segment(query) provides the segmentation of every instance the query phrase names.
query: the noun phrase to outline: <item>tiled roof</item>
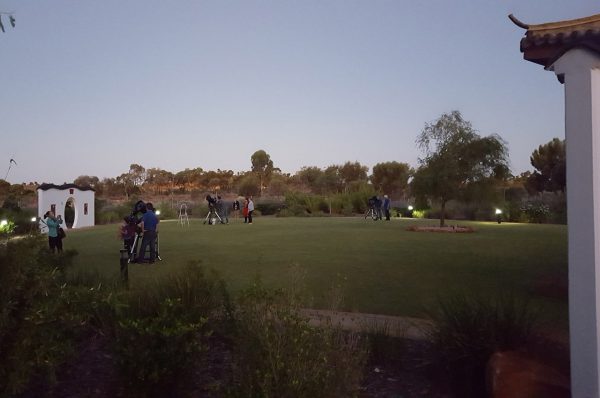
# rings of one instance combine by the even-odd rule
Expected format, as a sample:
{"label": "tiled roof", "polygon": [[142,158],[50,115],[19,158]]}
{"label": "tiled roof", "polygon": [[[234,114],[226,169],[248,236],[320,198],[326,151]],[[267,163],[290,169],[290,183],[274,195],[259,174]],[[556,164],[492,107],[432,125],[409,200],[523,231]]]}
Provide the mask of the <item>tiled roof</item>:
{"label": "tiled roof", "polygon": [[94,189],[88,186],[81,186],[74,184],[68,184],[58,185],[52,184],[44,183],[37,187],[37,189],[45,191],[51,189],[64,190],[68,189],[73,188],[83,191],[89,191],[87,190],[95,191]]}
{"label": "tiled roof", "polygon": [[524,55],[524,59],[548,67],[569,50],[576,47],[584,47],[596,52],[600,53],[600,14],[593,15],[588,17],[570,20],[532,25],[523,23],[516,18],[512,14],[508,17],[518,26],[527,30],[524,37],[521,39],[520,48]]}

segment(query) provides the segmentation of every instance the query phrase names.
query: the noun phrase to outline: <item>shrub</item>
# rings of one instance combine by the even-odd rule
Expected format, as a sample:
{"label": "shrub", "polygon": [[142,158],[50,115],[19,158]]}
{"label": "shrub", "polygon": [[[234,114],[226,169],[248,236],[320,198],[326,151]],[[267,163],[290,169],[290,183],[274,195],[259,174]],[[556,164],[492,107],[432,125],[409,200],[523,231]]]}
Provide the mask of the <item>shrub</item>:
{"label": "shrub", "polygon": [[463,293],[440,299],[438,308],[430,313],[434,325],[427,332],[432,343],[432,356],[439,369],[446,375],[459,396],[485,396],[485,366],[492,354],[498,350],[513,350],[521,348],[530,341],[537,319],[537,313],[531,309],[527,301],[521,300],[510,294],[493,297],[472,294],[468,295]]}
{"label": "shrub", "polygon": [[0,359],[0,396],[13,395],[24,391],[33,379],[38,383],[53,384],[57,367],[73,353],[74,341],[82,329],[82,323],[77,313],[72,311],[69,300],[69,288],[64,282],[64,271],[71,263],[76,252],[67,250],[64,254],[50,255],[42,238],[37,236],[8,242],[0,247],[0,287]]}
{"label": "shrub", "polygon": [[166,201],[163,201],[157,204],[154,204],[155,209],[159,209],[160,211],[160,218],[163,219],[177,219],[179,215],[178,213],[178,209],[173,208],[170,203]]}
{"label": "shrub", "polygon": [[405,348],[405,345],[402,339],[404,332],[397,324],[387,321],[382,322],[370,321],[362,325],[362,333],[367,336],[367,340],[369,348],[369,361],[373,364],[384,365],[396,363],[400,360]]}
{"label": "shrub", "polygon": [[427,217],[427,211],[425,210],[413,210],[412,213],[412,218],[422,219]]}
{"label": "shrub", "polygon": [[255,211],[259,211],[263,215],[273,215],[277,214],[284,205],[284,203],[276,202],[260,202],[255,205]]}
{"label": "shrub", "polygon": [[166,298],[159,305],[154,314],[146,317],[133,317],[119,320],[116,329],[115,350],[125,386],[138,396],[159,396],[165,394],[178,384],[184,377],[189,376],[189,372],[197,359],[197,354],[206,348],[202,343],[201,337],[209,333],[205,329],[207,318],[200,318],[194,321],[187,320],[185,315],[186,308],[183,304],[183,300]]}
{"label": "shrub", "polygon": [[39,232],[38,224],[31,221],[32,217],[36,217],[36,211],[33,209],[27,209],[21,208],[17,211],[3,208],[0,211],[0,219],[7,220],[7,225],[3,227],[0,227],[0,235],[8,232],[12,234],[21,235],[35,233]]}
{"label": "shrub", "polygon": [[541,202],[529,202],[521,207],[521,211],[526,215],[528,222],[533,223],[545,223],[550,215],[550,210],[549,206]]}
{"label": "shrub", "polygon": [[357,391],[366,354],[366,350],[357,335],[344,333],[330,326],[319,328],[313,328],[308,324],[308,320],[299,315],[295,299],[285,295],[283,291],[268,291],[257,284],[242,294],[235,321],[236,326],[233,375],[234,383],[229,392],[230,396],[257,397],[269,397],[350,396]]}
{"label": "shrub", "polygon": [[199,354],[207,349],[206,338],[212,334],[212,329],[207,325],[210,319],[212,328],[219,321],[229,321],[227,315],[231,313],[228,296],[223,282],[215,272],[207,276],[202,268],[196,263],[190,263],[182,271],[140,291],[132,291],[127,298],[126,305],[116,309],[117,319],[114,328],[116,357],[122,372],[124,385],[129,390],[139,395],[153,395],[164,396],[187,377],[199,358]]}

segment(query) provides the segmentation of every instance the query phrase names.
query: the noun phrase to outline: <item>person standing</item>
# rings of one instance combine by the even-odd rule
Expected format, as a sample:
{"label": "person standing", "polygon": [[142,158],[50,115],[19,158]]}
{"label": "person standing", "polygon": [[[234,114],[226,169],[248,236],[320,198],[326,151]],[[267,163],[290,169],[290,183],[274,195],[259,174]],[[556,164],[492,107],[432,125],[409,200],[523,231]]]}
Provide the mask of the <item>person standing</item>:
{"label": "person standing", "polygon": [[376,219],[378,220],[382,220],[382,201],[377,195],[375,198],[375,203]]}
{"label": "person standing", "polygon": [[245,223],[249,222],[248,221],[248,207],[249,201],[247,197],[244,200],[243,208],[244,222]]}
{"label": "person standing", "polygon": [[391,201],[388,195],[384,195],[383,206],[383,208],[385,216],[386,221],[390,221],[390,217]]}
{"label": "person standing", "polygon": [[252,224],[252,214],[254,210],[254,204],[252,196],[250,196],[248,200],[248,223],[251,224]]}
{"label": "person standing", "polygon": [[60,226],[63,222],[61,216],[55,217],[54,212],[49,211],[44,214],[44,222],[48,228],[48,236],[49,248],[52,253],[56,252],[61,253],[63,250],[62,243],[62,239],[59,234],[59,230]]}
{"label": "person standing", "polygon": [[156,250],[157,228],[159,221],[154,212],[154,209],[152,203],[146,203],[146,211],[142,217],[141,226],[143,233],[142,244],[138,256],[138,262],[144,262],[144,258],[147,246],[149,246],[150,252],[150,257],[149,262],[154,263],[156,256]]}

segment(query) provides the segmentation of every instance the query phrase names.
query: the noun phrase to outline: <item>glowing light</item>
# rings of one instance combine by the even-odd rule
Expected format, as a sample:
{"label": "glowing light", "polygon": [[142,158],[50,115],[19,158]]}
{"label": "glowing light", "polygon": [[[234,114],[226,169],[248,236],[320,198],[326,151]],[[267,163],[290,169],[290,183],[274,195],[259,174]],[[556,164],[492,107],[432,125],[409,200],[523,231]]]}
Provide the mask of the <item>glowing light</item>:
{"label": "glowing light", "polygon": [[8,223],[8,221],[4,219],[5,220],[1,220],[0,223],[0,227],[3,227],[7,225]]}
{"label": "glowing light", "polygon": [[160,210],[156,210],[156,214],[155,212],[156,215],[160,215],[161,211],[160,213]]}
{"label": "glowing light", "polygon": [[495,214],[498,215],[502,214],[502,210],[497,208],[496,207]]}
{"label": "glowing light", "polygon": [[408,208],[409,211],[412,211],[414,209],[412,205],[409,205]]}
{"label": "glowing light", "polygon": [[37,218],[36,217],[32,217],[31,220],[31,222],[36,222],[37,220]]}

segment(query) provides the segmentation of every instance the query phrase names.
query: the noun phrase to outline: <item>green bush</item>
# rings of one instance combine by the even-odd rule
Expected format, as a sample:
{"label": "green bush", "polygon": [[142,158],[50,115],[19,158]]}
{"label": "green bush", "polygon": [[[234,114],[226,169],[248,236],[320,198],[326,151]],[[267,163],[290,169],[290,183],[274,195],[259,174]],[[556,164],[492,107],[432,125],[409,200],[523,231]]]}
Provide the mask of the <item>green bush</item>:
{"label": "green bush", "polygon": [[207,339],[212,333],[213,328],[221,324],[230,327],[231,308],[224,283],[215,272],[208,275],[195,263],[190,263],[181,271],[154,284],[146,285],[143,290],[131,291],[126,299],[125,305],[114,309],[117,316],[114,328],[114,348],[123,379],[124,385],[127,390],[140,396],[164,396],[188,377],[201,353],[207,349]]}
{"label": "green bush", "polygon": [[297,301],[280,291],[269,291],[256,284],[250,289],[242,293],[235,321],[236,327],[233,372],[234,383],[229,392],[229,396],[242,397],[343,397],[356,395],[367,351],[357,335],[344,333],[332,327],[313,328],[308,324],[308,320],[300,316],[296,305]]}
{"label": "green bush", "polygon": [[446,375],[456,391],[457,396],[485,396],[485,367],[492,354],[497,351],[514,350],[526,346],[533,336],[533,331],[537,321],[537,312],[531,309],[528,302],[509,294],[492,297],[488,295],[468,294],[463,293],[440,299],[438,308],[430,312],[433,327],[427,331],[432,344],[432,355],[441,372]]}
{"label": "green bush", "polygon": [[[36,216],[36,209],[26,209],[20,208],[16,210],[0,208],[0,220],[7,220],[7,222],[10,226],[11,234],[22,235],[34,233],[38,233],[39,230],[37,222],[32,222],[31,219]],[[4,228],[0,227],[0,235],[7,232],[8,227]]]}
{"label": "green bush", "polygon": [[260,202],[255,205],[255,211],[259,211],[263,215],[274,215],[278,213],[282,208],[285,204],[280,202]]}
{"label": "green bush", "polygon": [[65,283],[64,272],[71,264],[76,252],[70,251],[54,255],[50,254],[43,238],[36,236],[12,241],[0,246],[0,287],[0,359],[0,396],[10,396],[25,391],[33,379],[38,383],[51,385],[56,378],[56,370],[74,351],[74,341],[83,329],[82,320],[77,312],[72,310],[69,299],[69,288]]}
{"label": "green bush", "polygon": [[178,212],[179,210],[172,207],[171,208],[171,203],[167,201],[164,201],[157,204],[154,204],[155,209],[161,210],[160,211],[160,219],[177,219],[179,215]]}
{"label": "green bush", "polygon": [[206,329],[207,318],[200,318],[194,321],[187,320],[185,313],[187,309],[183,304],[183,300],[166,298],[159,305],[155,313],[150,316],[144,317],[126,318],[119,321],[116,328],[115,348],[123,382],[126,388],[137,396],[162,396],[178,386],[179,382],[189,376],[194,364],[198,358],[198,354],[207,348],[200,339],[209,333]]}
{"label": "green bush", "polygon": [[521,207],[521,211],[526,215],[528,222],[533,223],[545,223],[550,216],[550,207],[542,202],[529,202]]}

